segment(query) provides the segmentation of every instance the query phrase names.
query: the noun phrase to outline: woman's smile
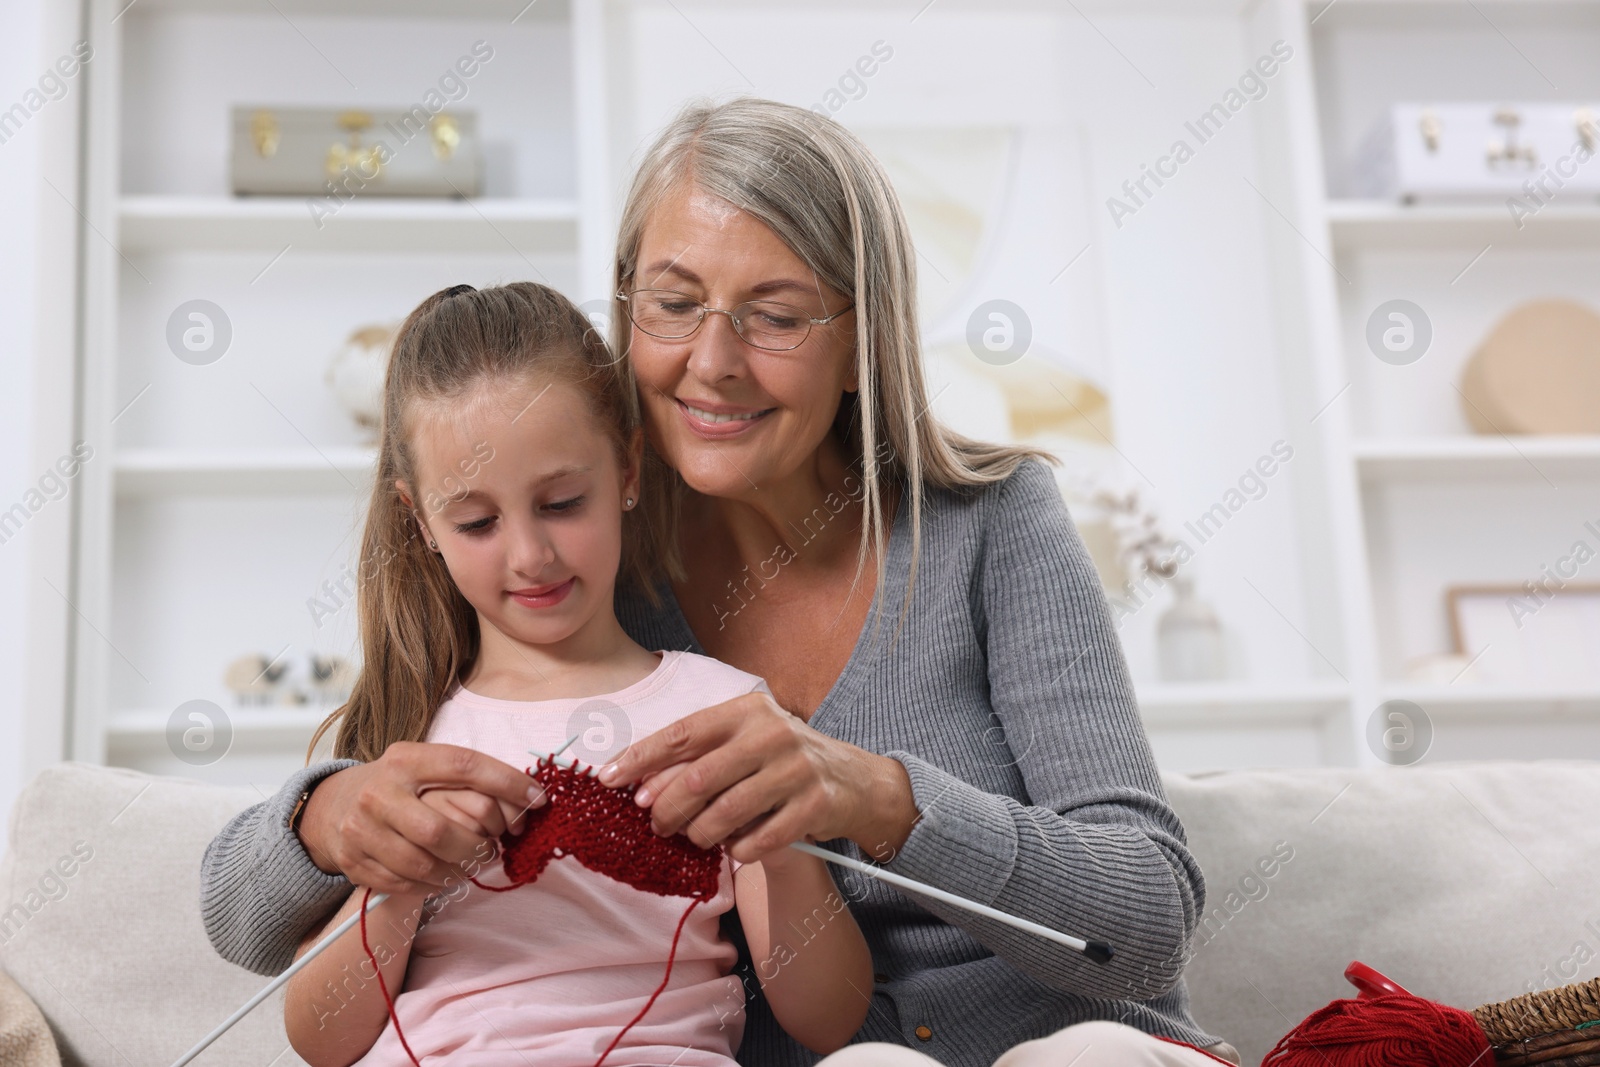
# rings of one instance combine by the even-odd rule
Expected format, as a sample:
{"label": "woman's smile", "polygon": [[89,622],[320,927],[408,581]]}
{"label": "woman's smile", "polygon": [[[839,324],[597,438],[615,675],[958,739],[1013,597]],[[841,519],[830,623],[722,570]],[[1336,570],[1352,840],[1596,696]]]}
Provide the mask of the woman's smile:
{"label": "woman's smile", "polygon": [[751,409],[708,401],[696,401],[692,403],[678,398],[675,403],[689,428],[704,438],[718,440],[743,435],[777,408]]}

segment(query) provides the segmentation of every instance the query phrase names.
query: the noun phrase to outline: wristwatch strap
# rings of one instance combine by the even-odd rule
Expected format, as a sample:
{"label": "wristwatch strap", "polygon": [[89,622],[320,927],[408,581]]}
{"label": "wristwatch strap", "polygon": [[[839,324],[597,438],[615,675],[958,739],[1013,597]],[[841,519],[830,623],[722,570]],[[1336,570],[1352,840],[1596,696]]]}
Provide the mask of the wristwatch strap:
{"label": "wristwatch strap", "polygon": [[298,821],[312,792],[314,785],[302,791],[290,815],[288,822],[288,829],[292,832],[297,832]]}

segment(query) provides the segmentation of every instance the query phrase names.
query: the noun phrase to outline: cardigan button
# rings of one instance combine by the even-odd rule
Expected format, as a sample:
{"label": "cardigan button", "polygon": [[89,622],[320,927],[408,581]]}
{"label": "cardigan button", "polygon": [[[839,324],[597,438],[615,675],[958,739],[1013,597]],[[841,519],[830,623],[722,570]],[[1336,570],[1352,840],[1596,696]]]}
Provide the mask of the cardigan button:
{"label": "cardigan button", "polygon": [[915,1028],[914,1032],[919,1039],[923,1041],[927,1041],[931,1039],[932,1035],[932,1031],[927,1025],[920,1025]]}
{"label": "cardigan button", "polygon": [[889,975],[880,972],[874,974],[874,980],[878,983],[886,983],[890,981]]}

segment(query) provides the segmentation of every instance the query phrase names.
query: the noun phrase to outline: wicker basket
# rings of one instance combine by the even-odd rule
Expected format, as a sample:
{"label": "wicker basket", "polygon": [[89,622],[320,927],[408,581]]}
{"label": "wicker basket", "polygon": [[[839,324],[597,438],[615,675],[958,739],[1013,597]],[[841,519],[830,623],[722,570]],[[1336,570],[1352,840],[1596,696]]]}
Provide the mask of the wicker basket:
{"label": "wicker basket", "polygon": [[1526,994],[1501,1002],[1481,1006],[1471,1011],[1494,1049],[1496,1064],[1518,1067],[1541,1065],[1549,1067],[1600,1067],[1600,978],[1551,990]]}

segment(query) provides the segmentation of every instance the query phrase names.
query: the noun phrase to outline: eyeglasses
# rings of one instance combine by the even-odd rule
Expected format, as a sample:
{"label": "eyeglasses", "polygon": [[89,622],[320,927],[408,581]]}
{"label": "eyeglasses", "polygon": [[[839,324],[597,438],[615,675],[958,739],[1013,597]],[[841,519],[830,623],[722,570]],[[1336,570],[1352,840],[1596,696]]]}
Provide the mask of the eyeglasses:
{"label": "eyeglasses", "polygon": [[735,330],[742,340],[756,348],[772,351],[788,351],[796,348],[806,340],[813,325],[824,325],[853,308],[853,303],[825,318],[813,318],[803,309],[781,302],[766,300],[746,301],[729,310],[713,308],[681,292],[663,289],[639,289],[629,293],[619,290],[616,296],[625,303],[631,322],[647,335],[664,339],[681,339],[693,335],[708,313],[728,315]]}

